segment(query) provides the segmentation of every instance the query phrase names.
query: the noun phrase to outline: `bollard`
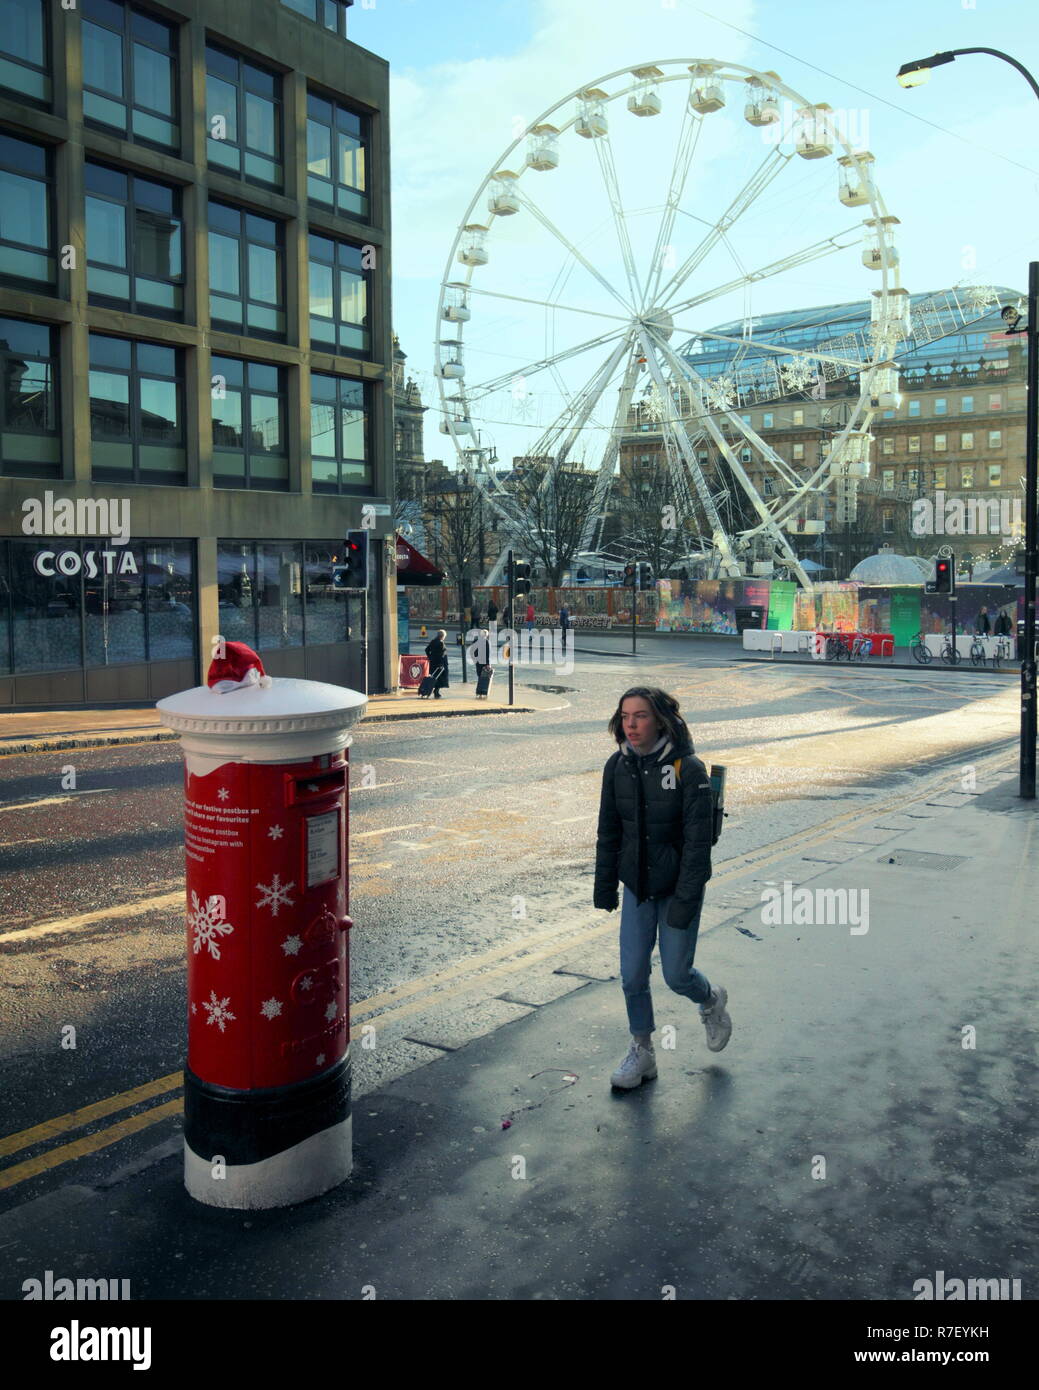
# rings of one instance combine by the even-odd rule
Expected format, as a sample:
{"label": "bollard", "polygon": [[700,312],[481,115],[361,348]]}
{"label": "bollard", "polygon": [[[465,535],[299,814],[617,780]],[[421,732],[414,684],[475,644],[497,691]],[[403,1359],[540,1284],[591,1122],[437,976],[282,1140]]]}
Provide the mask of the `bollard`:
{"label": "bollard", "polygon": [[185,1071],[185,1186],[195,1200],[218,1207],[256,1209],[289,1205],[322,1193],[347,1178],[352,1170],[351,1068],[349,1043],[348,762],[349,730],[366,712],[366,696],[343,687],[304,680],[265,677],[259,657],[242,643],[227,642],[227,659],[212,662],[207,684],[158,701],[165,723],[179,734],[184,756],[188,990],[188,1062]]}

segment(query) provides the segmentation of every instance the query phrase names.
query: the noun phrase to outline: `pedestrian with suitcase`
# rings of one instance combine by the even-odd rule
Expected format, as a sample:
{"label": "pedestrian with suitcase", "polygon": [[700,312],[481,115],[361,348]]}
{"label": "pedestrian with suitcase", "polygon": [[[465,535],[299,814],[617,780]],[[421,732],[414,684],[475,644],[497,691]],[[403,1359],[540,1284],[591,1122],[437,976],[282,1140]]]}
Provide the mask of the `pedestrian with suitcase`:
{"label": "pedestrian with suitcase", "polygon": [[706,883],[712,874],[711,851],[720,824],[706,767],[695,755],[692,740],[675,698],[657,687],[633,687],[623,694],[607,728],[619,747],[605,764],[599,810],[593,899],[595,907],[611,912],[618,907],[618,886],[624,885],[620,924],[620,972],[632,1040],[628,1053],[611,1076],[612,1086],[628,1090],[658,1075],[652,1037],[655,1026],[650,988],[651,958],[659,934],[660,960],[666,985],[699,1006],[709,1051],[722,1051],[732,1034],[725,987],[713,986],[693,964]]}
{"label": "pedestrian with suitcase", "polygon": [[[445,647],[446,630],[441,629],[426,647],[425,652],[429,660],[430,675],[425,678],[419,691],[420,696],[431,692],[435,699],[441,699],[441,690],[449,687],[446,645]],[[422,692],[427,680],[431,682],[429,689]]]}
{"label": "pedestrian with suitcase", "polygon": [[[475,697],[487,699],[489,693],[490,685],[493,678],[493,668],[489,661],[474,660],[477,681],[476,686]],[[489,654],[489,629],[482,629],[479,634],[480,641],[477,646],[477,651]]]}

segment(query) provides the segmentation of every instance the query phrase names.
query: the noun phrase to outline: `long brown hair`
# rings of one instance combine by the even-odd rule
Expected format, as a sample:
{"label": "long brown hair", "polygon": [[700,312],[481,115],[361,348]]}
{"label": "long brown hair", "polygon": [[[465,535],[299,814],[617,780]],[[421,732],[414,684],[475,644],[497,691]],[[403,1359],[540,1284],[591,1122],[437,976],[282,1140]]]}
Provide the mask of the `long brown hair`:
{"label": "long brown hair", "polygon": [[628,697],[640,697],[648,703],[664,734],[675,747],[693,743],[688,727],[680,714],[678,700],[659,687],[632,687],[623,693],[608,726],[609,733],[613,736],[619,747],[623,747],[625,740],[622,718],[622,705]]}

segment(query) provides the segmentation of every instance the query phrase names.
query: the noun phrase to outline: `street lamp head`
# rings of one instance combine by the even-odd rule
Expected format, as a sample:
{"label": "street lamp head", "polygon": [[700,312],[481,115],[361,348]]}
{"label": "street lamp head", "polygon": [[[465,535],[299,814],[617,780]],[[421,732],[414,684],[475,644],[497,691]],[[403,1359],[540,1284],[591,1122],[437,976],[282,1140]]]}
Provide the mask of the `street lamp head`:
{"label": "street lamp head", "polygon": [[1007,329],[1011,332],[1015,330],[1020,322],[1021,318],[1021,314],[1019,308],[1015,305],[1006,305],[1001,310],[1001,317],[1007,325]]}
{"label": "street lamp head", "polygon": [[899,70],[897,76],[898,81],[903,87],[908,88],[920,85],[929,80],[931,68],[954,61],[954,53],[945,52],[904,64]]}

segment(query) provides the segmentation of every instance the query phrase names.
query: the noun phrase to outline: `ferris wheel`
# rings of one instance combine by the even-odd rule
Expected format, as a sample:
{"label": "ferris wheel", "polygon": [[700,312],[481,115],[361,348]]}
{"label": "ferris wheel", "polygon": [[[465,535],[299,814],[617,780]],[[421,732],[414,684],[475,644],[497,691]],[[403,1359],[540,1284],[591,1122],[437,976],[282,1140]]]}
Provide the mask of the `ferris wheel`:
{"label": "ferris wheel", "polygon": [[[871,418],[899,402],[898,344],[911,335],[909,295],[899,284],[895,226],[878,189],[871,152],[854,147],[840,113],[803,97],[774,74],[715,60],[667,60],[616,71],[571,92],[518,132],[477,189],[453,240],[439,296],[434,360],[445,434],[506,535],[521,542],[528,522],[496,468],[498,449],[547,464],[542,487],[559,467],[583,467],[591,476],[580,550],[596,549],[613,502],[621,444],[649,426],[662,438],[661,474],[701,541],[716,575],[738,576],[752,558],[778,561],[810,588],[790,539],[823,531],[825,492],[835,493],[839,517],[854,519],[858,485],[870,472]],[[828,385],[842,394],[842,409],[825,451],[778,445],[750,421],[770,402],[825,394]],[[870,298],[869,322],[841,320],[849,302]],[[829,300],[794,327],[782,309]],[[733,526],[728,490],[740,489],[739,525]]]}

